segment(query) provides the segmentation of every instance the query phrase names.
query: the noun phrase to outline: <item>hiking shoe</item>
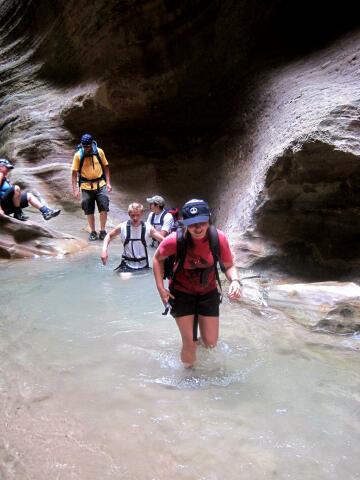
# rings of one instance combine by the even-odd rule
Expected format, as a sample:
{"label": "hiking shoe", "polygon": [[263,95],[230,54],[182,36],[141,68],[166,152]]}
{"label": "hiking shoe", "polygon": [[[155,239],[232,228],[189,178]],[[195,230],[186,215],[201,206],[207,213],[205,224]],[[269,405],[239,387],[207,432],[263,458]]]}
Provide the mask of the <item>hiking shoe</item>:
{"label": "hiking shoe", "polygon": [[90,233],[89,238],[90,241],[94,241],[97,240],[98,236],[97,237],[97,233],[98,232],[94,231]]}
{"label": "hiking shoe", "polygon": [[100,230],[99,236],[99,240],[104,240],[104,239],[107,234],[108,233],[104,230]]}
{"label": "hiking shoe", "polygon": [[29,219],[29,216],[25,215],[22,210],[20,212],[14,213],[14,218],[19,220],[21,221],[25,221]]}
{"label": "hiking shoe", "polygon": [[42,212],[42,215],[45,220],[50,220],[50,219],[59,215],[61,211],[60,209],[55,210],[49,209],[51,208],[46,207],[46,210]]}

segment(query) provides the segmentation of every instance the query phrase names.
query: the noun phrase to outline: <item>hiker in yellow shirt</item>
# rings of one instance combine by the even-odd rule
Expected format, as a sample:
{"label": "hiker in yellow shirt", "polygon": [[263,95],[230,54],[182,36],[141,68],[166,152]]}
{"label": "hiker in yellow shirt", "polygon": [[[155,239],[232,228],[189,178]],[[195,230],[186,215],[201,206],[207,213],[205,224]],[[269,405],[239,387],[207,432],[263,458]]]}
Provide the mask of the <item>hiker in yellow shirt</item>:
{"label": "hiker in yellow shirt", "polygon": [[[93,241],[98,239],[103,240],[106,235],[106,229],[107,213],[109,210],[109,199],[108,194],[112,189],[110,182],[110,176],[108,162],[102,149],[98,148],[96,143],[90,134],[84,134],[81,139],[81,143],[78,147],[73,159],[72,168],[72,180],[73,194],[76,199],[80,201],[80,189],[81,191],[81,202],[82,208],[87,216],[90,232],[89,240]],[[95,203],[97,204],[100,220],[100,231],[98,236],[95,227]]]}

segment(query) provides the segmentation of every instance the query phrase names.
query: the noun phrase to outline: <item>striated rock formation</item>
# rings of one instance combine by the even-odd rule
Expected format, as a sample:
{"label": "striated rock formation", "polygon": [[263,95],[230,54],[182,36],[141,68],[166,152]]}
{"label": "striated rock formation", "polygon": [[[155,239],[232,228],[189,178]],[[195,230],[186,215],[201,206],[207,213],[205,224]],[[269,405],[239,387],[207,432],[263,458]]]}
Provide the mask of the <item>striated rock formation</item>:
{"label": "striated rock formation", "polygon": [[219,188],[226,191],[224,206],[233,200],[236,189],[242,192],[234,206],[236,221],[220,207],[221,216],[227,216],[226,226],[237,249],[238,258],[243,265],[276,263],[294,274],[309,279],[337,277],[346,274],[358,275],[360,258],[358,249],[359,165],[360,144],[359,101],[360,95],[358,62],[360,51],[360,35],[352,33],[323,50],[274,70],[265,73],[257,80],[258,102],[245,118],[252,132],[250,140],[246,135],[238,136],[239,155],[243,160],[243,169],[237,170],[233,162],[228,161],[229,168],[233,169],[233,176],[224,176]]}
{"label": "striated rock formation", "polygon": [[360,307],[360,286],[353,283],[323,282],[318,283],[282,285],[273,286],[269,289],[268,296],[268,306],[274,308],[279,309],[284,312],[297,322],[310,328],[327,332],[342,334],[351,334],[360,330],[360,323],[359,319]]}
{"label": "striated rock formation", "polygon": [[40,256],[55,256],[68,254],[78,251],[88,243],[83,240],[57,231],[51,228],[41,226],[31,221],[24,223],[11,217],[4,216],[0,216],[0,227],[1,231],[0,242],[0,258],[22,258]]}
{"label": "striated rock formation", "polygon": [[336,276],[345,271],[357,276],[360,257],[357,241],[359,130],[359,36],[356,16],[350,16],[346,0],[340,8],[293,0],[254,1],[214,0],[169,1],[165,0],[88,2],[56,0],[3,0],[0,11],[1,86],[0,91],[0,154],[11,158],[16,164],[12,179],[37,193],[50,203],[60,204],[69,216],[80,209],[71,194],[70,167],[73,152],[81,134],[87,131],[94,135],[110,160],[113,188],[111,214],[120,219],[131,200],[144,201],[149,194],[160,193],[173,205],[179,206],[190,197],[204,197],[213,205],[215,222],[229,234],[239,265],[276,265],[298,275],[312,278]]}

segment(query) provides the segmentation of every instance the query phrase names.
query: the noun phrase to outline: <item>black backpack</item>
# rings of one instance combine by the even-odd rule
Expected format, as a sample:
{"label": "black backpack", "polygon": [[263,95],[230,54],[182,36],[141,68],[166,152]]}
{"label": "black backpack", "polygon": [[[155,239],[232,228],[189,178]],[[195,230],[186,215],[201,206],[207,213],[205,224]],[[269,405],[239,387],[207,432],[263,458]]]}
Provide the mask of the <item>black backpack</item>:
{"label": "black backpack", "polygon": [[[185,259],[189,234],[184,232],[184,228],[180,227],[176,229],[177,243],[177,254],[166,258],[164,265],[164,273],[163,278],[172,280],[174,282],[177,271],[182,270]],[[203,270],[202,283],[206,284],[210,272],[214,267],[217,282],[221,291],[221,283],[217,266],[218,263],[223,273],[224,273],[226,269],[220,257],[220,250],[218,233],[214,225],[210,225],[208,230],[210,249],[213,256],[214,262],[213,266]]]}

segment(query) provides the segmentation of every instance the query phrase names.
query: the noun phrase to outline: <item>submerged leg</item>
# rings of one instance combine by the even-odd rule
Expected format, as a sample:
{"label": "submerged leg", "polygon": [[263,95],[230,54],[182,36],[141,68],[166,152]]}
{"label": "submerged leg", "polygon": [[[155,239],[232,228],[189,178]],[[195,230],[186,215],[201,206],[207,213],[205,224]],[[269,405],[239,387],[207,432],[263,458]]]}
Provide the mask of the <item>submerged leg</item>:
{"label": "submerged leg", "polygon": [[196,358],[196,350],[199,342],[193,342],[193,329],[194,315],[189,315],[187,316],[177,317],[176,320],[182,339],[182,343],[181,360],[186,368],[190,367],[195,364]]}
{"label": "submerged leg", "polygon": [[219,317],[216,317],[199,315],[199,327],[200,331],[201,339],[203,343],[206,348],[214,348],[217,343],[219,331]]}

